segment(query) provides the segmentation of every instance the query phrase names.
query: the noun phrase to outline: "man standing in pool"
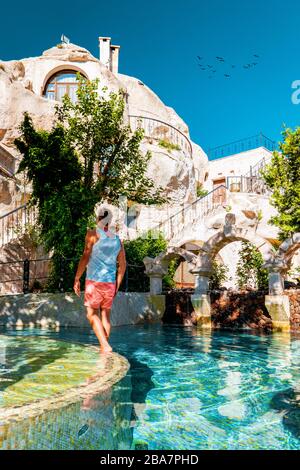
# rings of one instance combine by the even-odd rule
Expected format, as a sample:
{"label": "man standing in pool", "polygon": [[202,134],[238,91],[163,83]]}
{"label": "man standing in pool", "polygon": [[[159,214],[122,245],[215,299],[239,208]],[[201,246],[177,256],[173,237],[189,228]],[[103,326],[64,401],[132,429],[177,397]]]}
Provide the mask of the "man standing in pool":
{"label": "man standing in pool", "polygon": [[106,209],[99,212],[97,219],[97,224],[96,229],[87,231],[84,251],[79,263],[74,282],[74,291],[80,297],[80,278],[87,267],[84,298],[84,304],[87,308],[87,317],[100,344],[100,348],[101,352],[106,353],[111,352],[112,348],[108,342],[111,327],[110,322],[110,313],[113,301],[122,281],[126,268],[125,250],[118,236],[109,230],[109,225],[112,219],[112,214]]}

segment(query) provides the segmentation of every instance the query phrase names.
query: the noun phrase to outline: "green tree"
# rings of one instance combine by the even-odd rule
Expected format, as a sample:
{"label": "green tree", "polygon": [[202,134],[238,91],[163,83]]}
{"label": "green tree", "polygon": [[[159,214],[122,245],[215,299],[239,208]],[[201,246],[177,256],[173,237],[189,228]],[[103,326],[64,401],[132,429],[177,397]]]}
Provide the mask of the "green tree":
{"label": "green tree", "polygon": [[[149,280],[147,276],[145,279],[144,270],[143,259],[148,256],[149,257],[154,258],[162,252],[164,252],[167,248],[167,243],[162,234],[158,234],[154,237],[150,231],[143,237],[139,237],[131,241],[124,241],[124,246],[126,253],[126,258],[128,265],[128,274],[129,278],[128,282],[129,290],[134,291],[149,290]],[[169,265],[168,272],[163,279],[163,283],[165,287],[173,287],[174,283],[173,278],[179,262],[180,260],[175,259],[170,261]],[[125,279],[122,287],[125,288]]]}
{"label": "green tree", "polygon": [[79,85],[76,103],[72,103],[66,95],[61,105],[57,106],[55,123],[50,131],[36,130],[30,117],[26,112],[20,128],[21,136],[14,142],[23,157],[18,170],[25,173],[32,186],[31,204],[38,208],[38,223],[41,239],[47,251],[53,253],[53,268],[52,285],[57,288],[61,258],[69,259],[65,266],[65,275],[71,288],[77,262],[82,252],[86,230],[92,223],[95,205],[104,201],[117,204],[119,197],[123,196],[138,203],[151,204],[164,202],[161,188],[156,188],[153,180],[146,175],[147,166],[151,156],[149,152],[143,154],[140,149],[140,144],[143,137],[143,131],[139,129],[132,133],[129,127],[124,121],[124,100],[122,92],[108,94],[104,88],[100,97],[98,94],[98,80],[90,82],[79,77]]}
{"label": "green tree", "polygon": [[272,190],[272,194],[270,198],[271,203],[277,210],[278,214],[271,218],[270,222],[279,228],[279,233],[280,239],[284,239],[290,236],[294,233],[300,231],[300,127],[295,130],[287,129],[282,132],[284,139],[279,145],[281,152],[275,151],[270,163],[262,173],[262,175],[268,187]]}
{"label": "green tree", "polygon": [[242,246],[238,253],[239,259],[237,266],[236,274],[239,288],[257,288],[263,290],[267,288],[268,284],[268,271],[262,267],[263,265],[263,258],[260,252],[252,243],[248,242],[242,242]]}

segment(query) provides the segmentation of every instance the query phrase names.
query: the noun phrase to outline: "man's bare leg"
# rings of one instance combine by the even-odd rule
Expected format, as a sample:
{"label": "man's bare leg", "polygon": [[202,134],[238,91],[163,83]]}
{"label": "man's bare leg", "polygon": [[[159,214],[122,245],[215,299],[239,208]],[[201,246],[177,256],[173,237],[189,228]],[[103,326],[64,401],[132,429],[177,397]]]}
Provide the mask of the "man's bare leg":
{"label": "man's bare leg", "polygon": [[99,317],[98,314],[98,310],[90,307],[87,307],[87,317],[100,344],[101,353],[102,352],[109,352],[113,351],[107,340],[106,336],[106,332],[103,327],[102,322]]}
{"label": "man's bare leg", "polygon": [[101,318],[103,327],[106,333],[107,340],[109,338],[111,329],[110,318],[110,309],[102,308],[101,311]]}

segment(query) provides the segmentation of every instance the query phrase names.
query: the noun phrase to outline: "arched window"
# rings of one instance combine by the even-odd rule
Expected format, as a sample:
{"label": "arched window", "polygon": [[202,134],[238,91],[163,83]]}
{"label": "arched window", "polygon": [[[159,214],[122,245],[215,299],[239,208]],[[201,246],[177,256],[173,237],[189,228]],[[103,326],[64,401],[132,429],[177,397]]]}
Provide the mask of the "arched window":
{"label": "arched window", "polygon": [[73,70],[64,70],[56,73],[48,80],[44,90],[43,94],[47,99],[51,100],[62,101],[63,95],[67,94],[73,102],[76,102],[77,98],[76,92],[78,87],[78,81],[76,75],[77,72]]}

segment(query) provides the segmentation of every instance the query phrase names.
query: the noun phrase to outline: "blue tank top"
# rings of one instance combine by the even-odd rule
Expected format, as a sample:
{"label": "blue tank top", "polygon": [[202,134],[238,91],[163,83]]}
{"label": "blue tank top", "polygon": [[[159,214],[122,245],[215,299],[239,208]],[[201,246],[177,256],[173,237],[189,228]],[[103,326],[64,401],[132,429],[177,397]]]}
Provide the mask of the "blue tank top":
{"label": "blue tank top", "polygon": [[118,235],[110,233],[110,236],[103,230],[98,227],[97,226],[96,231],[100,238],[94,243],[87,267],[86,279],[98,282],[110,282],[114,283],[116,279],[117,257],[121,248],[121,243]]}

